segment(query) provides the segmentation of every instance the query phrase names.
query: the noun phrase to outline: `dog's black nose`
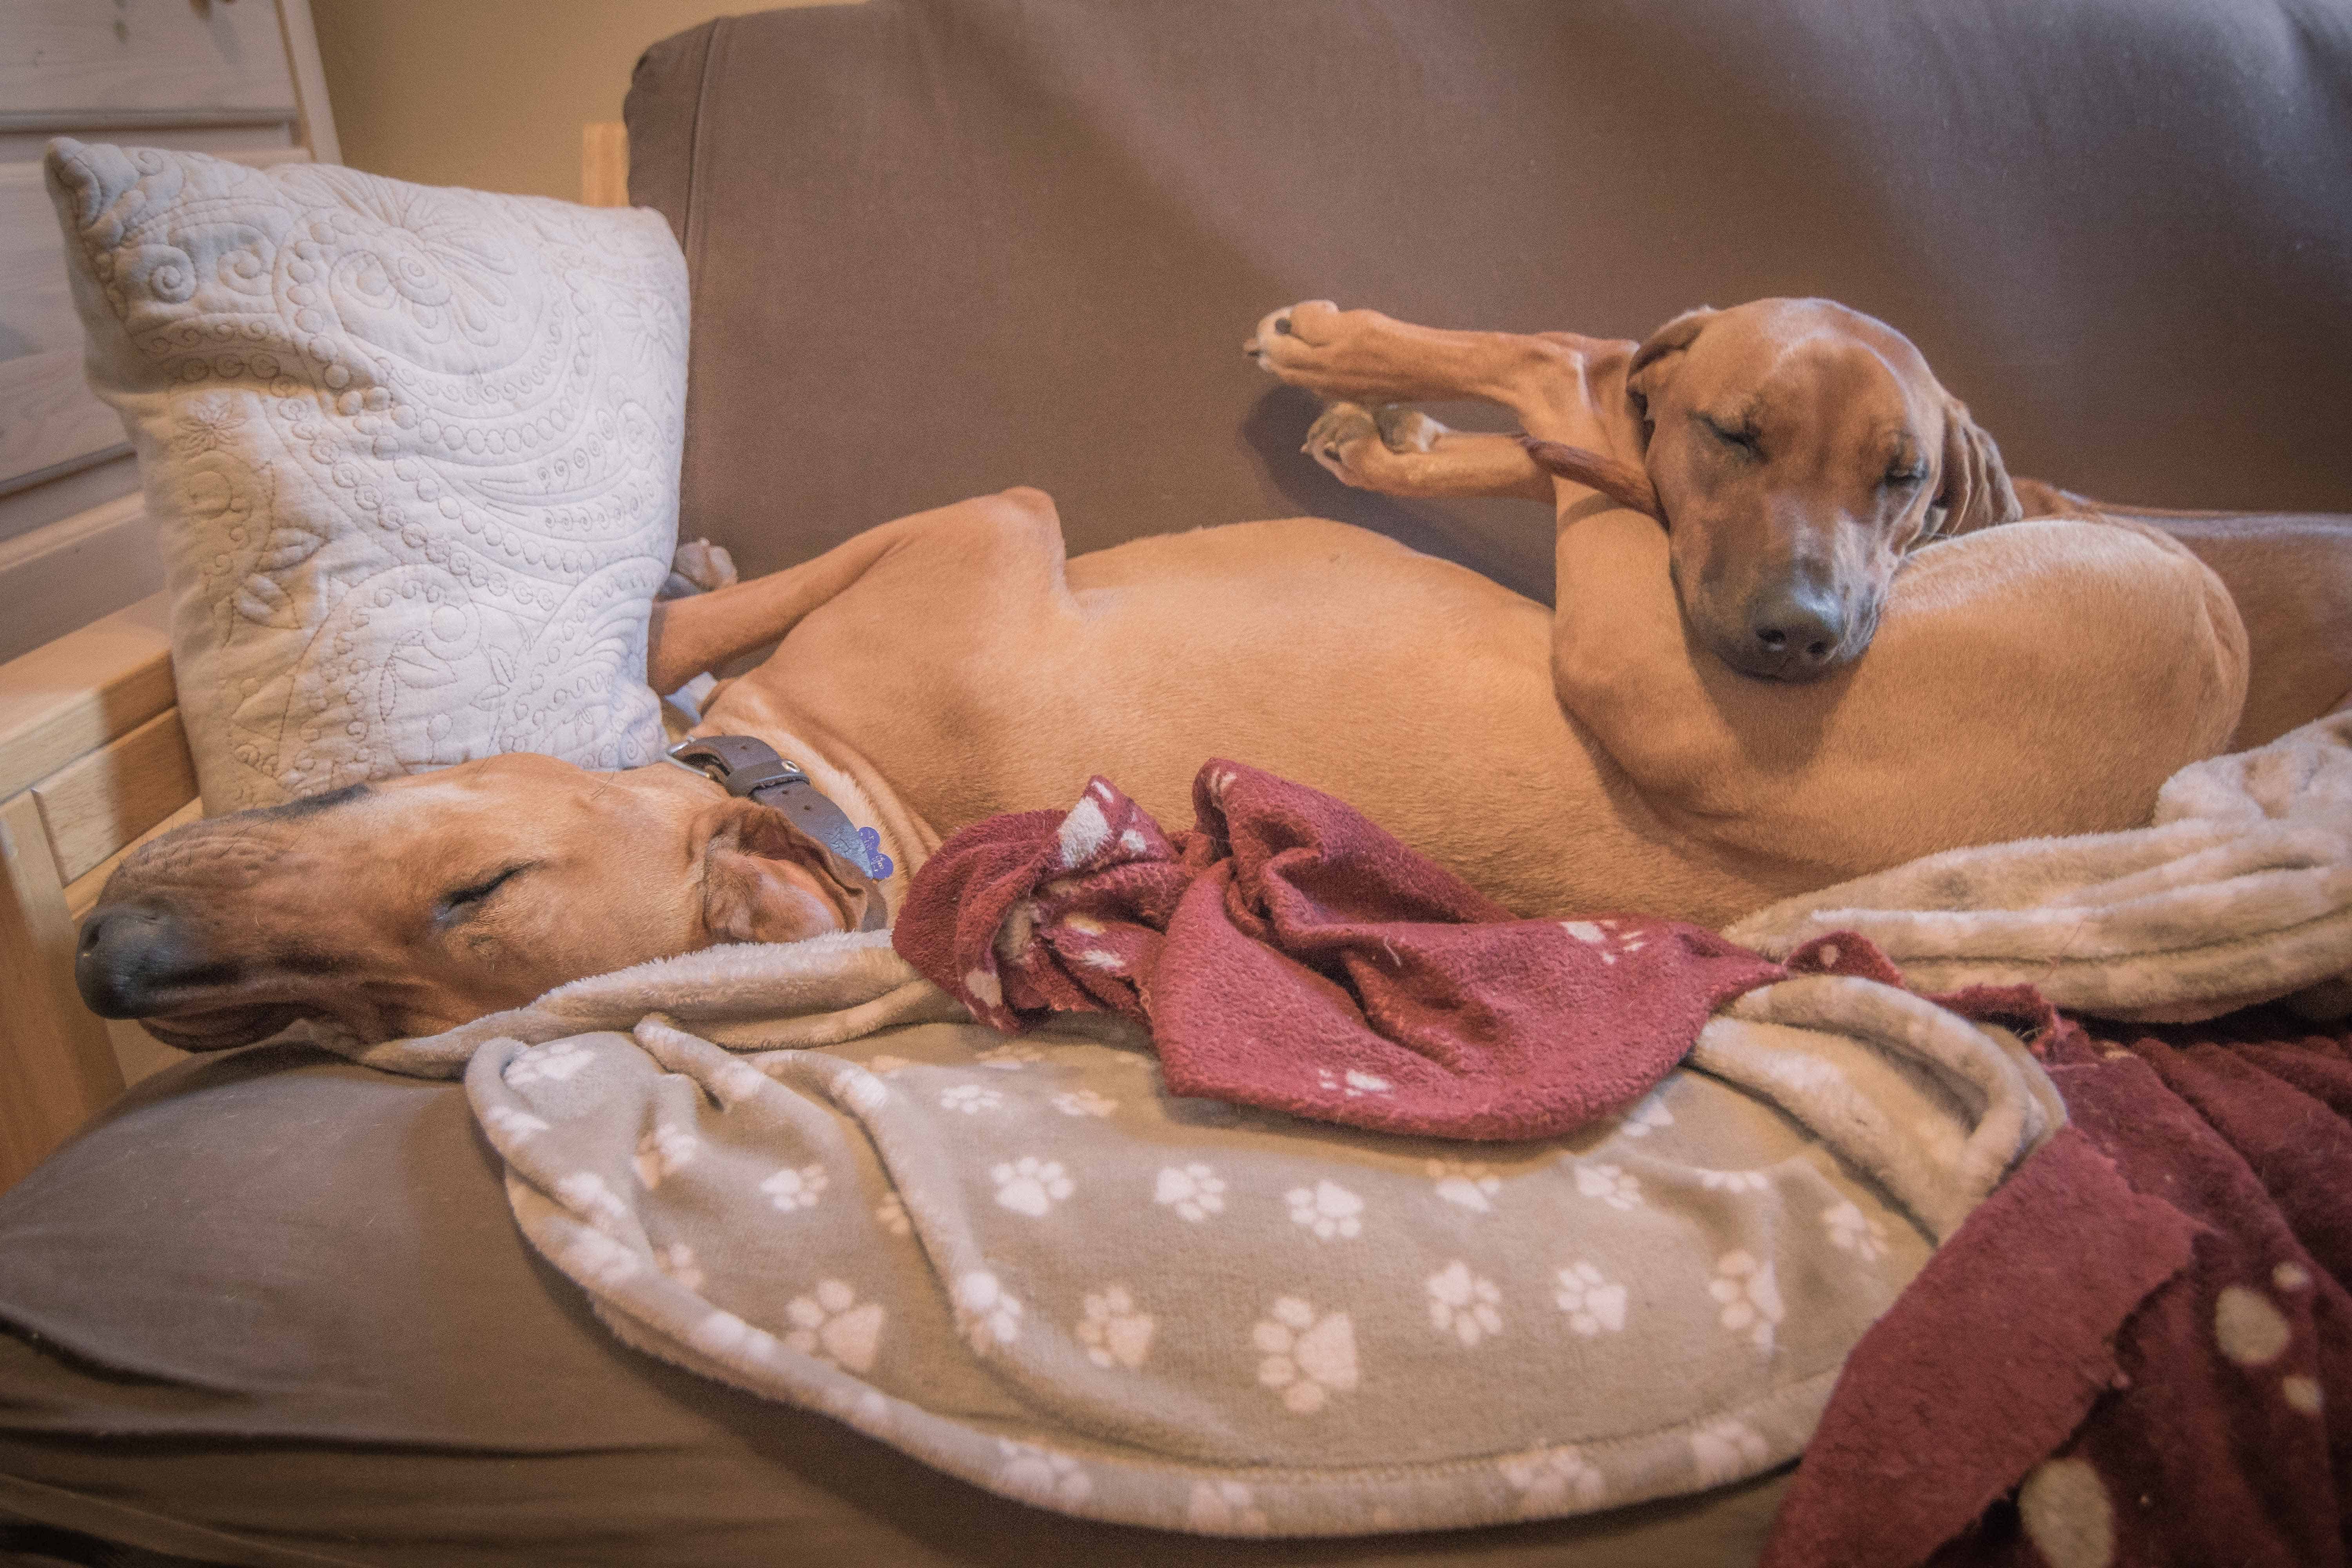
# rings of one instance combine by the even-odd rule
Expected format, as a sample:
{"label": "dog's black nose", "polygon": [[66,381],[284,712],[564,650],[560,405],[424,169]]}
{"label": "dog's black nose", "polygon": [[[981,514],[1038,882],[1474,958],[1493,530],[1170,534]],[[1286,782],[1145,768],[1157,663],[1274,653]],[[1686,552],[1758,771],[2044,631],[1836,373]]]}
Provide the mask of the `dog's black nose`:
{"label": "dog's black nose", "polygon": [[1785,680],[1808,680],[1825,674],[1837,664],[1846,628],[1842,610],[1833,597],[1793,585],[1764,594],[1750,605],[1748,621],[1753,642],[1748,651],[1752,661],[1744,665],[1750,672]]}
{"label": "dog's black nose", "polygon": [[171,917],[140,904],[100,906],[86,921],[79,934],[75,964],[76,984],[89,1010],[105,1018],[137,1018],[154,1013],[163,991],[218,982],[229,977],[221,965],[207,962]]}

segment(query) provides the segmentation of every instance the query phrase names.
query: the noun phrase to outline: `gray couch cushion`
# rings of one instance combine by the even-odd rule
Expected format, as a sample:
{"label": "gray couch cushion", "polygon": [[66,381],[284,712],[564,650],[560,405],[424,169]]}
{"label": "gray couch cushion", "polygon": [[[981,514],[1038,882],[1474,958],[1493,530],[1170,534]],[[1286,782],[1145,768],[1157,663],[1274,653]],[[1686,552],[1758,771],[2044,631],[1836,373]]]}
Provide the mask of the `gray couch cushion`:
{"label": "gray couch cushion", "polygon": [[1596,0],[1590,4],[1215,0],[1151,7],[984,0],[876,0],[723,20],[654,47],[631,90],[632,197],[667,215],[688,256],[695,321],[682,516],[757,572],[802,558],[877,521],[1019,482],[1056,496],[1073,552],[1156,531],[1304,512],[1366,523],[1542,596],[1551,578],[1552,531],[1526,503],[1411,504],[1346,490],[1297,451],[1313,407],[1243,361],[1238,345],[1263,311],[1318,295],[1438,325],[1643,335],[1683,308],[1776,294],[1830,295],[1900,326],[2000,440],[2014,470],[2101,496],[2161,505],[2352,510],[2352,451],[2337,426],[2352,398],[2352,160],[2345,156],[2342,83],[2352,79],[2352,19],[2319,0],[1951,0],[1933,5],[1856,6],[1844,0]]}
{"label": "gray couch cushion", "polygon": [[826,1418],[746,1394],[619,1346],[569,1283],[539,1262],[519,1233],[458,1085],[396,1078],[290,1047],[264,1047],[171,1068],[0,1199],[0,1525],[14,1515],[199,1560],[239,1563],[362,1563],[441,1568],[564,1563],[688,1568],[793,1564],[1705,1564],[1753,1561],[1786,1478],[1588,1520],[1439,1535],[1291,1542],[1230,1542],[1087,1523],[1012,1503],[946,1478]]}

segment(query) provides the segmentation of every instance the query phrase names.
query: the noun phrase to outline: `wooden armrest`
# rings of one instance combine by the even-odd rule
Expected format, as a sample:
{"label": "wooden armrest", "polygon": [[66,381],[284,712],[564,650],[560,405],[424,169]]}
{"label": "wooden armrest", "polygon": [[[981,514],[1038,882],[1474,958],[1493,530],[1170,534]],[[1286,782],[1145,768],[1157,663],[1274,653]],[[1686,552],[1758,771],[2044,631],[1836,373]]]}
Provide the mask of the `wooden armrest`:
{"label": "wooden armrest", "polygon": [[[194,773],[174,700],[163,599],[159,595],[0,666],[0,1189],[9,1185],[124,1087],[123,1054],[108,1025],[84,1008],[71,977],[77,921],[93,905],[108,874],[132,845],[198,814]],[[158,1058],[133,1030],[124,1039],[144,1064]]]}

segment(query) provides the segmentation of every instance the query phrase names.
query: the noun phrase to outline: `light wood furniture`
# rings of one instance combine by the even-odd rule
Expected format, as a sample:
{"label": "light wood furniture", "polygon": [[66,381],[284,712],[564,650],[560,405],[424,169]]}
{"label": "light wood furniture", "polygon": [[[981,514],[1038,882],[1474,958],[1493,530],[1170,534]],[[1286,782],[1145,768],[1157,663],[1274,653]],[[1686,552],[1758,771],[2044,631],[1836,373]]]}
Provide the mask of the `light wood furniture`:
{"label": "light wood furniture", "polygon": [[194,772],[175,704],[163,596],[159,594],[0,666],[0,1189],[7,1186],[131,1080],[178,1057],[131,1025],[101,1021],[83,1007],[71,978],[76,928],[123,854],[140,841],[198,815]]}
{"label": "light wood furniture", "polygon": [[621,207],[628,205],[628,147],[625,123],[622,121],[590,122],[583,125],[582,204],[600,207]]}
{"label": "light wood furniture", "polygon": [[137,492],[138,479],[119,419],[87,389],[81,373],[82,339],[68,285],[61,241],[38,165],[47,140],[57,135],[190,149],[257,164],[297,159],[340,160],[308,0],[6,0],[0,4],[0,660],[11,658],[160,588],[163,573]]}
{"label": "light wood furniture", "polygon": [[197,814],[194,773],[177,713],[161,595],[162,568],[121,423],[82,381],[82,338],[38,162],[49,137],[59,135],[196,150],[258,165],[293,159],[340,160],[308,0],[5,0],[0,6],[0,1188],[7,1185],[131,1081],[177,1056],[133,1026],[100,1020],[82,1007],[70,975],[76,927],[120,858],[134,842]]}

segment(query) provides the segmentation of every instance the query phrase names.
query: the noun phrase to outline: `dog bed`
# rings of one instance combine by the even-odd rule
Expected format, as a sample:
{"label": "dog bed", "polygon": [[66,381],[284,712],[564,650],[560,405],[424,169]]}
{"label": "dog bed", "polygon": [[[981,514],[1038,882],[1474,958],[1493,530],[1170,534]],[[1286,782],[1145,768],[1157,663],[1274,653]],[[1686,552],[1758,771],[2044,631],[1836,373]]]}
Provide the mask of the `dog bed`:
{"label": "dog bed", "polygon": [[984,1489],[1080,1516],[1218,1534],[1346,1534],[1560,1516],[1710,1488],[1778,1466],[1804,1446],[1847,1352],[1954,1225],[2062,1120],[2053,1092],[2018,1041],[1872,981],[1811,975],[1751,992],[1706,1026],[1689,1063],[1622,1119],[1566,1138],[1485,1147],[1385,1136],[1166,1094],[1143,1036],[1115,1017],[1070,1018],[1015,1042],[972,1024],[874,934],[698,953],[582,982],[446,1036],[358,1051],[372,1066],[465,1078],[522,1230],[627,1342],[723,1381],[819,1411]]}

